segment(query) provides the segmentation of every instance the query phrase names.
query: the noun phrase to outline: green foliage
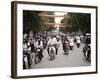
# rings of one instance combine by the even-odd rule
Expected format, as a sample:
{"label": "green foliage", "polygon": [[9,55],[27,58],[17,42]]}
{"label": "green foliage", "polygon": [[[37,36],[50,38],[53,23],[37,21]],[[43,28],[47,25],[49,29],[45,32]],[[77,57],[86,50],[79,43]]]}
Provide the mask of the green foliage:
{"label": "green foliage", "polygon": [[[50,18],[48,19],[50,23],[54,23],[54,18]],[[47,12],[48,15],[54,15],[54,12],[49,12],[51,11]]]}
{"label": "green foliage", "polygon": [[[42,12],[40,11],[30,11],[26,10],[28,11],[24,10],[23,13],[23,32],[26,33],[30,31],[31,30],[36,33],[41,31],[45,30],[45,26],[43,22],[43,18],[46,18],[44,17],[39,17],[38,14]],[[48,20],[50,21],[47,21],[53,23],[54,22],[54,18],[49,18]],[[47,12],[47,14],[53,15],[55,13],[51,12]]]}
{"label": "green foliage", "polygon": [[40,12],[38,11],[23,11],[23,32],[25,33],[26,32],[30,32],[28,31],[33,30],[35,32],[37,32],[41,30],[41,19],[37,14]]}
{"label": "green foliage", "polygon": [[51,11],[48,11],[47,14],[49,15],[53,15],[55,13]]}
{"label": "green foliage", "polygon": [[71,16],[72,17],[68,19],[64,19],[60,22],[67,24],[72,25],[72,28],[69,28],[65,30],[70,32],[74,31],[79,31],[80,30],[82,32],[89,32],[90,34],[91,30],[90,32],[91,28],[91,15],[86,13],[69,13]]}

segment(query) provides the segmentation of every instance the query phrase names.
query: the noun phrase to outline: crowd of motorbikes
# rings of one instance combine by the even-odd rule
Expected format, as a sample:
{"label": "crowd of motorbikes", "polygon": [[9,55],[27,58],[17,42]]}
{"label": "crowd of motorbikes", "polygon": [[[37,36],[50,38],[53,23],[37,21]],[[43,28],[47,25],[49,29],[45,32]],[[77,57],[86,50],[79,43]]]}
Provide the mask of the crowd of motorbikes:
{"label": "crowd of motorbikes", "polygon": [[[43,44],[43,48],[37,47],[34,46],[33,35],[30,39],[29,37],[27,38],[26,36],[24,40],[28,42],[27,43],[29,42],[30,45],[28,46],[26,43],[27,49],[23,50],[23,69],[27,69],[31,68],[31,65],[36,64],[42,61],[43,57],[43,50],[46,49],[47,49],[48,54],[51,61],[55,59],[57,54],[57,51],[59,44],[49,44],[48,46],[48,37],[49,37],[51,36],[49,33],[49,36],[47,34],[44,38],[44,36],[39,36],[39,38],[41,38]],[[71,36],[69,41],[69,38],[66,36],[62,36],[57,34],[55,35],[54,35],[59,43],[60,40],[62,42],[62,46],[64,53],[64,54],[68,55],[69,54],[69,50],[73,50],[74,48],[74,44],[76,44],[77,48],[80,48],[80,45],[83,41],[83,45],[84,43],[85,45],[83,48],[83,55],[86,60],[89,61],[91,60],[91,52],[90,39],[87,39],[91,37],[89,36],[88,38],[87,35],[85,39],[82,39],[79,35],[75,37],[76,36],[72,37],[74,36]],[[60,37],[57,37],[58,36]]]}

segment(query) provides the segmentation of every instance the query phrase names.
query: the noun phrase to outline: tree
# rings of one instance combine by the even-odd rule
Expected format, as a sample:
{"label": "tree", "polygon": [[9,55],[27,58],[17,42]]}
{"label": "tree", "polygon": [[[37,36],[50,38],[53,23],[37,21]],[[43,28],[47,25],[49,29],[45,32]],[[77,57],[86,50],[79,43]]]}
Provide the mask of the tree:
{"label": "tree", "polygon": [[67,13],[71,15],[71,18],[67,19],[63,19],[62,22],[63,23],[67,24],[72,25],[72,28],[70,28],[66,31],[80,31],[85,33],[88,32],[90,33],[91,31],[90,32],[91,28],[91,15],[87,13]]}
{"label": "tree", "polygon": [[[31,30],[36,33],[42,31],[46,30],[47,28],[45,24],[44,23],[45,21],[50,22],[54,22],[54,18],[49,18],[49,19],[45,17],[39,16],[38,15],[38,14],[44,12],[42,11],[32,11],[24,10],[23,13],[23,32],[26,33],[27,33]],[[55,13],[52,12],[46,12],[46,13],[51,15]]]}
{"label": "tree", "polygon": [[35,32],[39,32],[41,29],[41,19],[38,15],[39,11],[28,11],[24,10],[23,13],[23,32],[26,33],[30,31],[31,30]]}

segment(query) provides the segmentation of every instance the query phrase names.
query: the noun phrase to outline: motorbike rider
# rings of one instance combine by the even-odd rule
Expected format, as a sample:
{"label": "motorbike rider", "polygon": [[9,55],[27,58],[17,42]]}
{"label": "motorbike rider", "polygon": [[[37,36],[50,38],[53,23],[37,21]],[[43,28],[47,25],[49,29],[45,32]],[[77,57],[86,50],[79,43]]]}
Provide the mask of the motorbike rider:
{"label": "motorbike rider", "polygon": [[45,49],[47,44],[47,40],[45,36],[43,38],[43,48]]}
{"label": "motorbike rider", "polygon": [[81,46],[80,45],[80,36],[77,36],[76,39],[77,43],[77,47]]}
{"label": "motorbike rider", "polygon": [[[52,34],[49,38],[49,41],[48,39],[47,45],[50,45],[55,47],[56,51],[56,55],[57,53],[57,48],[55,46],[57,43],[57,41],[53,36]],[[49,49],[50,47],[48,46],[48,48],[47,49],[49,55]]]}
{"label": "motorbike rider", "polygon": [[23,69],[27,69],[26,68],[24,59],[26,54],[27,57],[27,46],[25,38],[23,41]]}
{"label": "motorbike rider", "polygon": [[72,51],[74,44],[74,40],[72,36],[70,39],[70,48]]}
{"label": "motorbike rider", "polygon": [[[91,47],[91,41],[90,36],[87,36],[85,40],[85,47],[83,48],[84,56],[88,58],[85,59],[89,59],[90,54],[91,52],[90,53]],[[86,55],[86,51],[88,51],[87,57]]]}
{"label": "motorbike rider", "polygon": [[87,44],[87,45],[91,43],[91,40],[89,36],[87,36],[85,40],[85,44]]}
{"label": "motorbike rider", "polygon": [[31,44],[28,42],[29,41],[24,39],[23,42],[23,55],[26,55],[27,56],[28,64],[29,69],[31,65],[30,59],[31,57],[30,58],[31,47],[29,45]]}
{"label": "motorbike rider", "polygon": [[67,51],[67,53],[68,55],[69,45],[70,47],[68,39],[65,39],[63,42],[63,49],[66,54],[66,49]]}
{"label": "motorbike rider", "polygon": [[35,43],[35,50],[40,49],[39,58],[41,60],[43,56],[42,51],[43,53],[43,40],[42,42],[40,35]]}

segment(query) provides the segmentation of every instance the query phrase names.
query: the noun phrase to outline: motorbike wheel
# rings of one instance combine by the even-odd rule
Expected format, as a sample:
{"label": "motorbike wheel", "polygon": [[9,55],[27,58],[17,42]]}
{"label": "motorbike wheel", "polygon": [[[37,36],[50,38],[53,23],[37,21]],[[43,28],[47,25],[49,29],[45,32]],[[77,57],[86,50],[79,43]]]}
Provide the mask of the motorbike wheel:
{"label": "motorbike wheel", "polygon": [[77,48],[81,47],[80,46],[80,44],[77,44]]}
{"label": "motorbike wheel", "polygon": [[70,46],[70,50],[73,50],[73,46]]}
{"label": "motorbike wheel", "polygon": [[50,60],[54,60],[55,58],[54,52],[53,48],[50,52]]}
{"label": "motorbike wheel", "polygon": [[36,55],[35,58],[35,64],[36,64],[40,62],[39,55]]}
{"label": "motorbike wheel", "polygon": [[64,50],[64,54],[67,55],[69,54],[67,50],[65,48]]}

